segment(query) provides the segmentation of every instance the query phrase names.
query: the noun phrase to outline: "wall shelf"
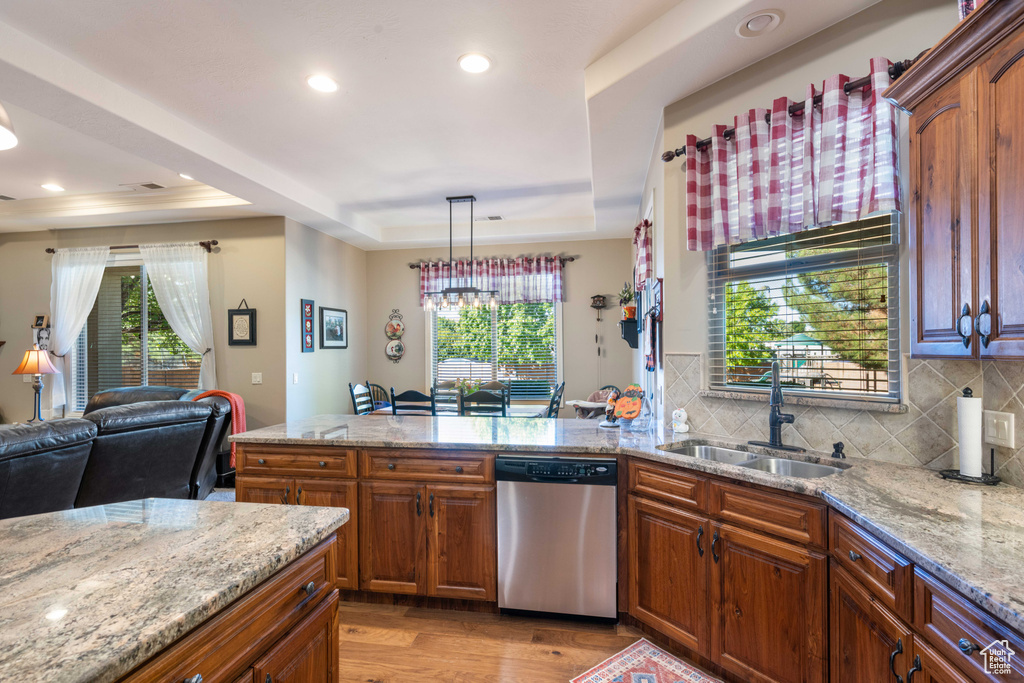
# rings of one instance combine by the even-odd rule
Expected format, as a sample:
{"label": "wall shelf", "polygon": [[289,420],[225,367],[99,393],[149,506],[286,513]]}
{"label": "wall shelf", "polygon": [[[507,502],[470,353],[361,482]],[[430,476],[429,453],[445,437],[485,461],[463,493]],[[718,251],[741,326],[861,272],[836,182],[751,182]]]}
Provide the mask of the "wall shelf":
{"label": "wall shelf", "polygon": [[633,318],[620,321],[619,324],[622,338],[626,341],[630,348],[634,349],[638,348],[639,343],[637,325],[637,319]]}

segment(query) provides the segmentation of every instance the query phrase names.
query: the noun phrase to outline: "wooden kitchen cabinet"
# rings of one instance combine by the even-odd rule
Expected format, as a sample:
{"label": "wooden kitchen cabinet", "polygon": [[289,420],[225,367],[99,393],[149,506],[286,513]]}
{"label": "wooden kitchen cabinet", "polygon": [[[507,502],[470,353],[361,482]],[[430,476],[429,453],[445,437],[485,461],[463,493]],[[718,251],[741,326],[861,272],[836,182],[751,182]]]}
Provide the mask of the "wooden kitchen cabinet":
{"label": "wooden kitchen cabinet", "polygon": [[908,683],[969,683],[969,679],[948,661],[919,639],[915,639],[911,666],[904,679]]}
{"label": "wooden kitchen cabinet", "polygon": [[891,683],[906,675],[912,667],[913,635],[909,628],[877,600],[834,560],[831,568],[830,623],[830,661],[831,683]]}
{"label": "wooden kitchen cabinet", "polygon": [[338,593],[336,592],[294,630],[282,639],[262,658],[253,667],[256,682],[264,683],[337,683],[339,670],[336,638]]}
{"label": "wooden kitchen cabinet", "polygon": [[813,683],[826,681],[827,635],[827,560],[824,554],[759,533],[744,530],[725,524],[714,524],[710,549],[711,561],[711,643],[712,659],[725,669],[749,681],[772,683]]}
{"label": "wooden kitchen cabinet", "polygon": [[384,481],[363,481],[360,494],[362,527],[360,555],[361,588],[372,591],[494,601],[497,593],[495,489],[493,485],[430,484]]}
{"label": "wooden kitchen cabinet", "polygon": [[242,479],[236,480],[236,502],[275,504],[293,504],[294,480],[289,478],[269,477],[249,477]]}
{"label": "wooden kitchen cabinet", "polygon": [[982,5],[884,92],[886,97],[910,113],[910,214],[912,355],[922,357],[1024,358],[1024,283],[1018,265],[1024,256],[1024,195],[1018,190],[1024,167],[1024,114],[1018,106],[1024,94],[1024,63],[1020,59],[1024,44],[1024,0],[1003,0]]}
{"label": "wooden kitchen cabinet", "polygon": [[705,657],[709,656],[709,636],[708,563],[705,558],[710,558],[711,524],[708,518],[680,510],[665,504],[630,495],[628,500],[629,612],[639,620]]}

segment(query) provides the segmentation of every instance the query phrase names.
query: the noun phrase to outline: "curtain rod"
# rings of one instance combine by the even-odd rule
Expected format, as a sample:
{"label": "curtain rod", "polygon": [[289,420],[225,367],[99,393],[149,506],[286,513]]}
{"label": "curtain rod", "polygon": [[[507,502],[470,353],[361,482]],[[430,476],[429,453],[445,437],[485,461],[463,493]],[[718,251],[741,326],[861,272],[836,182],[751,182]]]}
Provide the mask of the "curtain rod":
{"label": "curtain rod", "polygon": [[[577,258],[569,256],[570,257],[540,257],[547,261],[553,261],[557,258],[563,265],[568,262],[574,262]],[[422,262],[417,263],[412,263],[408,264],[410,269],[415,269],[420,268]],[[442,264],[446,263],[442,261]]]}
{"label": "curtain rod", "polygon": [[[891,80],[896,80],[906,72],[921,56],[915,58],[894,63],[888,69]],[[871,85],[871,76],[867,76],[847,82],[844,86],[844,92],[848,94],[855,90]],[[686,154],[685,146],[672,150],[667,151],[660,157],[666,163]],[[805,107],[805,101],[792,104],[788,109],[788,114],[793,117],[802,113]],[[696,149],[703,149],[711,144],[711,137],[696,142]],[[724,131],[724,138],[731,138],[735,133],[735,128],[729,128]],[[813,105],[820,105],[822,101],[822,94],[813,96]],[[766,122],[770,124],[771,116],[770,112],[765,115]]]}
{"label": "curtain rod", "polygon": [[[199,246],[205,249],[208,253],[212,253],[212,247],[216,246],[220,243],[215,238],[214,240],[200,241],[198,242]],[[138,249],[140,245],[136,244],[134,245],[119,245],[110,247],[111,250],[126,249]],[[49,254],[54,254],[57,250],[54,248],[46,248],[45,252]]]}

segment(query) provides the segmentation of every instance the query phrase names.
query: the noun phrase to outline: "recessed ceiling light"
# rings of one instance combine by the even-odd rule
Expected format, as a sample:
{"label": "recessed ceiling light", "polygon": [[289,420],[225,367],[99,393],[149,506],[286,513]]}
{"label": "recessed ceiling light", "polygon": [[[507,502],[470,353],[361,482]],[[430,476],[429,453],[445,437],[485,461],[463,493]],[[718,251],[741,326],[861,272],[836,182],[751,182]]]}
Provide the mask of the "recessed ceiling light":
{"label": "recessed ceiling light", "polygon": [[782,11],[775,9],[767,9],[758,11],[743,18],[736,28],[737,35],[747,38],[752,38],[761,36],[775,30],[782,22],[784,15]]}
{"label": "recessed ceiling light", "polygon": [[469,73],[482,73],[486,71],[490,68],[491,62],[487,56],[479,53],[468,53],[459,58],[458,63],[463,70]]}
{"label": "recessed ceiling light", "polygon": [[324,75],[312,75],[307,78],[308,85],[315,90],[322,92],[329,93],[336,92],[339,87],[337,82],[331,77]]}
{"label": "recessed ceiling light", "polygon": [[195,179],[191,176],[184,173],[179,173],[179,177],[183,179],[191,181]]}
{"label": "recessed ceiling light", "polygon": [[41,185],[42,188],[53,192],[62,192],[66,189],[56,184],[47,183]]}
{"label": "recessed ceiling light", "polygon": [[0,104],[0,150],[7,150],[15,147],[18,143],[18,139],[13,130],[13,126],[5,109]]}

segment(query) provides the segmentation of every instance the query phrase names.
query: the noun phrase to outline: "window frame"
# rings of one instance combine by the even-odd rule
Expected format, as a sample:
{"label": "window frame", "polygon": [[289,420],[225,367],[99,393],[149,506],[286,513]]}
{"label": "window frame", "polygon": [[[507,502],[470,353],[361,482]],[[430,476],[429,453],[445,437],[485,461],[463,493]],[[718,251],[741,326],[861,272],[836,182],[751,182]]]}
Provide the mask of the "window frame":
{"label": "window frame", "polygon": [[[425,340],[424,347],[426,351],[425,360],[425,385],[429,390],[433,385],[433,375],[434,341],[433,328],[437,308],[433,310],[424,309],[425,319]],[[563,325],[563,302],[554,301],[555,336],[556,385],[564,382]],[[511,403],[523,405],[547,403],[547,400],[535,399],[517,399],[513,398]],[[496,337],[492,331],[492,355],[495,351]],[[494,329],[493,322],[496,311],[492,313],[492,330]]]}
{"label": "window frame", "polygon": [[767,395],[771,389],[737,384],[729,384],[726,379],[728,365],[727,354],[726,305],[716,306],[716,302],[725,302],[726,288],[730,283],[770,277],[780,278],[836,268],[869,265],[885,265],[887,270],[888,366],[886,373],[888,394],[853,393],[849,391],[785,387],[786,395],[812,399],[824,399],[854,403],[901,404],[903,391],[900,296],[900,212],[894,212],[861,219],[867,221],[888,215],[891,240],[888,244],[852,249],[844,253],[821,254],[769,263],[730,267],[729,257],[733,245],[723,245],[707,252],[708,322],[708,379],[710,391],[749,395],[752,399]]}

